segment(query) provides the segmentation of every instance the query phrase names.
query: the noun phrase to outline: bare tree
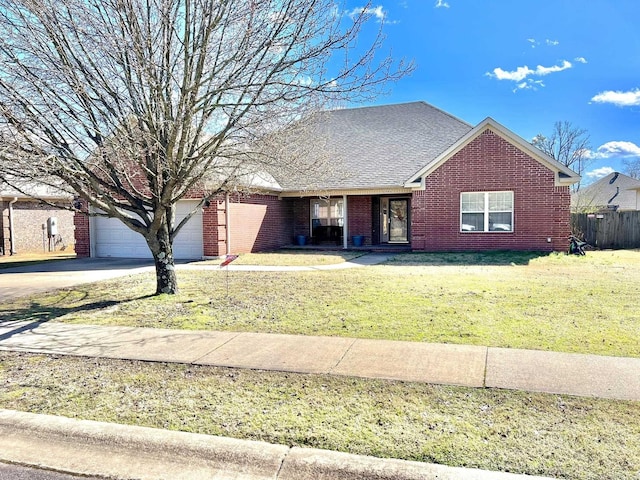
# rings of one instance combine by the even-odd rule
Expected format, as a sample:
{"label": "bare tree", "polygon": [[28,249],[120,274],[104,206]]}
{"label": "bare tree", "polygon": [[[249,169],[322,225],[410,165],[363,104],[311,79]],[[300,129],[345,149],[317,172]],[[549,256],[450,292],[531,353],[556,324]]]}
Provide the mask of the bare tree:
{"label": "bare tree", "polygon": [[[566,121],[563,122],[557,121],[554,125],[551,135],[547,137],[541,134],[536,135],[531,143],[545,153],[564,165],[570,168],[580,175],[581,175],[591,159],[589,155],[590,149],[589,136],[586,130],[573,126],[570,122]],[[575,190],[579,190],[579,183],[574,186]]]}
{"label": "bare tree", "polygon": [[640,158],[635,157],[631,158],[623,159],[623,164],[625,168],[624,173],[631,177],[636,179],[640,179]]}
{"label": "bare tree", "polygon": [[[410,72],[412,65],[378,54],[383,40],[382,31],[369,32],[370,9],[365,7],[357,14],[344,15],[333,0],[0,0],[0,173],[7,179],[25,177],[44,181],[61,179],[78,198],[92,205],[95,214],[117,218],[144,237],[156,262],[157,293],[176,293],[177,287],[172,247],[175,236],[196,210],[178,223],[175,219],[176,201],[200,191],[201,205],[209,198],[242,182],[242,177],[260,171],[302,171],[309,167],[300,155],[285,155],[283,150],[274,149],[276,132],[293,128],[309,113],[346,102],[370,100],[389,82]],[[367,43],[361,34],[366,26]]]}

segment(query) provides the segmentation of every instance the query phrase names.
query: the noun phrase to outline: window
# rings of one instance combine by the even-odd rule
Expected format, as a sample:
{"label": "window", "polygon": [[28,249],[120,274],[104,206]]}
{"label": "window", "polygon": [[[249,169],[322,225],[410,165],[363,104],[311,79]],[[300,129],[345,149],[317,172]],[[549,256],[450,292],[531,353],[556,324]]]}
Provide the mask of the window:
{"label": "window", "polygon": [[311,213],[312,225],[314,228],[320,226],[343,226],[344,214],[344,204],[342,198],[330,198],[324,199],[320,198],[311,200]]}
{"label": "window", "polygon": [[501,192],[470,192],[461,194],[461,232],[513,232],[513,192],[509,191],[503,191]]}

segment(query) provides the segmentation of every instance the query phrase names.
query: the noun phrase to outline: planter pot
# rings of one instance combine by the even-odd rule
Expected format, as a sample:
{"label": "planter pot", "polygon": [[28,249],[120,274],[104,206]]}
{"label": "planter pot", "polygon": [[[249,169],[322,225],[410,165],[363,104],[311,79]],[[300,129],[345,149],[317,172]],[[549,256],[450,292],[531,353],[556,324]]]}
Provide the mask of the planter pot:
{"label": "planter pot", "polygon": [[359,247],[363,246],[365,238],[365,236],[363,235],[355,235],[353,236],[352,237],[352,243],[354,247]]}

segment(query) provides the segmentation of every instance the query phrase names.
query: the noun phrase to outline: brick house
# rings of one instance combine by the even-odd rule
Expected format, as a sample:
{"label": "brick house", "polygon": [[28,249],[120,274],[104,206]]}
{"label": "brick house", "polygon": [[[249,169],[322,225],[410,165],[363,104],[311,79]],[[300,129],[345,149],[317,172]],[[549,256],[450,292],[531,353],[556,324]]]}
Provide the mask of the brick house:
{"label": "brick house", "polygon": [[40,184],[30,184],[24,185],[18,190],[0,181],[0,255],[49,252],[62,250],[73,251],[74,239],[74,213],[61,207],[70,205],[71,197],[64,193]]}
{"label": "brick house", "polygon": [[[471,251],[501,249],[543,251],[565,250],[570,229],[570,185],[579,180],[579,176],[489,117],[474,127],[426,103],[412,103],[338,110],[325,113],[310,121],[309,136],[324,139],[326,147],[323,153],[340,167],[313,180],[313,188],[303,187],[293,178],[272,178],[251,194],[234,193],[213,200],[187,223],[188,230],[176,237],[176,258],[200,258],[273,249],[298,242],[347,248],[360,245],[377,249],[396,248],[418,251]],[[113,219],[82,218],[76,220],[77,254],[100,256],[121,256],[146,255],[144,241]],[[185,213],[192,205],[186,200],[182,202]],[[131,248],[132,241],[141,248]]]}

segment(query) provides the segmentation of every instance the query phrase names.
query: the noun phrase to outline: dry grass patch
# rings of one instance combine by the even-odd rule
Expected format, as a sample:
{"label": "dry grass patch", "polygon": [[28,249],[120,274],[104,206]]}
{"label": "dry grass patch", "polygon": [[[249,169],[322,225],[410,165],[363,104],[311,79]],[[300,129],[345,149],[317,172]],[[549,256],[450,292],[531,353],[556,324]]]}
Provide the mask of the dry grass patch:
{"label": "dry grass patch", "polygon": [[343,451],[352,453],[570,479],[637,480],[640,470],[640,403],[484,389],[476,389],[326,376],[249,371],[209,367],[99,359],[45,356],[0,352],[0,407],[25,411],[101,421],[122,423]]}
{"label": "dry grass patch", "polygon": [[[239,255],[237,259],[233,261],[233,265],[281,266],[315,266],[339,264],[359,257],[367,253],[350,251],[345,252],[341,251],[326,251],[282,250],[275,252],[251,253]],[[193,264],[200,265],[219,265],[224,259],[216,259],[199,262],[193,262]]]}

